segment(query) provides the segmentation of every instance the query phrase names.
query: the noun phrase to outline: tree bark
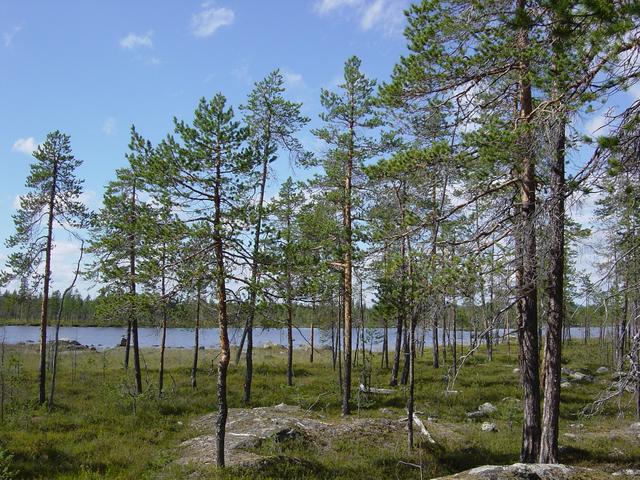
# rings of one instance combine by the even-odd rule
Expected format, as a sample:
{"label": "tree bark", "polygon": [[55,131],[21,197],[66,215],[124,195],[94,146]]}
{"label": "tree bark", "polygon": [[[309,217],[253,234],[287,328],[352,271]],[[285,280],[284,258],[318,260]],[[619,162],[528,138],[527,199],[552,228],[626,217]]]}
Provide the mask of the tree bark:
{"label": "tree bark", "polygon": [[216,260],[216,278],[218,302],[218,313],[220,352],[218,367],[217,390],[218,412],[216,419],[216,460],[219,467],[225,467],[225,457],[224,453],[226,422],[228,413],[227,392],[227,372],[230,359],[230,349],[228,333],[228,323],[226,297],[226,275],[224,261],[224,250],[222,233],[221,208],[222,201],[221,196],[221,161],[220,152],[218,152],[214,193],[215,212],[214,221],[214,244]]}
{"label": "tree bark", "polygon": [[544,388],[544,402],[542,420],[542,427],[539,463],[557,463],[559,459],[558,444],[561,372],[562,329],[564,322],[564,226],[565,208],[564,201],[565,191],[564,187],[565,179],[565,124],[563,120],[559,120],[557,127],[557,135],[555,157],[550,173],[551,193],[550,224],[550,269],[548,293],[548,328],[544,353],[544,370],[543,374]]}
{"label": "tree bark", "polygon": [[344,334],[344,374],[342,406],[342,415],[348,415],[350,411],[351,382],[352,362],[352,309],[353,305],[352,290],[352,275],[353,271],[352,262],[352,235],[352,209],[351,205],[352,187],[352,180],[354,153],[353,146],[355,133],[353,124],[350,124],[350,138],[349,149],[345,171],[344,186],[343,222],[345,251],[343,261],[343,302]]}
{"label": "tree bark", "polygon": [[435,369],[439,368],[439,354],[438,331],[438,322],[436,313],[434,313],[432,332],[433,360],[433,366]]}
{"label": "tree bark", "polygon": [[53,236],[53,229],[55,202],[57,192],[58,170],[58,159],[54,158],[53,167],[48,203],[47,236],[45,251],[44,283],[43,288],[43,297],[41,307],[40,330],[40,352],[39,375],[39,404],[43,405],[46,401],[46,353],[47,331],[50,280],[51,274],[51,259]]}
{"label": "tree bark", "polygon": [[[130,235],[129,256],[130,277],[129,288],[130,297],[129,306],[129,321],[131,325],[133,341],[134,365],[134,372],[136,384],[136,390],[137,394],[142,394],[142,382],[139,349],[138,327],[136,297],[136,234],[135,232]],[[134,178],[131,199],[131,224],[135,227],[137,222],[136,213],[136,187]]]}
{"label": "tree bark", "polygon": [[[246,363],[245,378],[243,396],[243,404],[248,405],[251,399],[251,390],[253,374],[253,323],[255,318],[255,314],[257,297],[257,283],[259,279],[259,269],[258,258],[260,250],[260,242],[264,200],[269,160],[269,152],[268,148],[271,142],[271,132],[268,130],[265,143],[262,162],[262,167],[256,224],[252,257],[251,282],[249,305],[249,310],[245,329],[247,345],[245,359]],[[237,355],[239,360],[242,350],[241,346]]]}
{"label": "tree bark", "polygon": [[[519,144],[521,160],[521,190],[520,235],[519,264],[516,274],[519,298],[518,305],[519,325],[520,364],[524,395],[524,411],[522,445],[520,458],[523,463],[533,463],[538,460],[541,428],[540,409],[539,351],[538,343],[536,267],[537,256],[536,251],[535,218],[536,198],[535,162],[531,135],[528,131],[533,110],[531,88],[529,77],[529,66],[526,55],[529,44],[527,27],[523,25],[518,27],[516,38],[516,46],[521,56],[519,63],[519,108],[518,125],[523,129]],[[516,16],[521,19],[527,16],[527,0],[516,0]]]}
{"label": "tree bark", "polygon": [[192,368],[191,373],[191,385],[192,389],[197,389],[197,371],[198,367],[199,345],[200,316],[201,290],[200,283],[197,287],[196,302],[196,316],[195,321],[194,344],[194,351]]}
{"label": "tree bark", "polygon": [[162,266],[161,279],[162,323],[162,330],[160,352],[160,359],[158,392],[161,397],[164,385],[164,368],[165,360],[166,340],[168,319],[166,301],[166,244],[163,244],[162,249],[162,260],[161,258]]}

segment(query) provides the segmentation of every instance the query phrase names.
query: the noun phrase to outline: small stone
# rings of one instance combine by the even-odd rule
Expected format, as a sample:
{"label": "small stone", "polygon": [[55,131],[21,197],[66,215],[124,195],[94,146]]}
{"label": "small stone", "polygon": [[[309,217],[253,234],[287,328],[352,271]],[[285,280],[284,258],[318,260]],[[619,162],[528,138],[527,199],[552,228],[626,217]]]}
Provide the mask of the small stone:
{"label": "small stone", "polygon": [[612,458],[619,458],[624,456],[624,452],[620,449],[619,448],[615,448],[609,453],[609,457]]}
{"label": "small stone", "polygon": [[597,374],[604,374],[609,372],[609,369],[607,367],[603,366],[600,366],[596,371]]}
{"label": "small stone", "polygon": [[478,411],[482,412],[486,414],[491,414],[496,412],[498,408],[489,402],[486,402],[478,407]]}
{"label": "small stone", "polygon": [[520,372],[520,368],[514,368],[513,371],[514,374],[519,374]]}
{"label": "small stone", "polygon": [[640,469],[625,469],[613,473],[612,476],[623,476],[636,477],[640,477]]}
{"label": "small stone", "polygon": [[562,390],[563,389],[571,388],[571,383],[570,383],[566,381],[564,382],[562,382],[560,386]]}
{"label": "small stone", "polygon": [[579,372],[574,372],[569,375],[572,381],[588,383],[593,383],[594,379],[589,375]]}
{"label": "small stone", "polygon": [[481,430],[484,432],[497,432],[497,428],[495,423],[489,422],[484,422],[481,426]]}
{"label": "small stone", "polygon": [[478,407],[476,411],[466,413],[468,418],[478,418],[490,415],[497,411],[497,407],[489,402],[486,402]]}

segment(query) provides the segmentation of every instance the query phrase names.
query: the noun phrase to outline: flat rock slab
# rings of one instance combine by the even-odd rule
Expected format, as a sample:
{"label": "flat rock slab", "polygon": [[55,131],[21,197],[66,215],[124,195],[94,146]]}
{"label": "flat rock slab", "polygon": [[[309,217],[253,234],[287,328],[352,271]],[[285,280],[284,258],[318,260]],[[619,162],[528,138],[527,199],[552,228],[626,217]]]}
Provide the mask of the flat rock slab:
{"label": "flat rock slab", "polygon": [[[225,447],[225,465],[230,466],[248,466],[260,464],[266,458],[251,451],[266,442],[283,442],[293,438],[320,444],[325,443],[334,438],[346,435],[353,436],[373,435],[378,437],[381,433],[403,429],[406,425],[395,420],[376,418],[347,418],[329,422],[324,420],[320,415],[302,409],[296,406],[280,404],[272,407],[261,407],[249,409],[238,408],[229,410],[226,432]],[[193,420],[192,425],[202,434],[181,443],[182,453],[178,463],[185,464],[216,465],[215,444],[215,426],[216,412]]]}
{"label": "flat rock slab", "polygon": [[478,467],[464,472],[434,480],[549,480],[596,480],[610,478],[610,475],[587,468],[571,467],[559,464],[555,465],[549,464],[518,464],[506,466],[498,466],[490,465]]}

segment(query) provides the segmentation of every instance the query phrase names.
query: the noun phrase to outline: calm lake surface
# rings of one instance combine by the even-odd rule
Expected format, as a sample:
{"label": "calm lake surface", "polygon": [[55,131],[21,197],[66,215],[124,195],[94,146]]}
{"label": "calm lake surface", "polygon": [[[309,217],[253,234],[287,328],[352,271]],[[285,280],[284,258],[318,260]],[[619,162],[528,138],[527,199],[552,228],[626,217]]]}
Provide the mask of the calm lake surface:
{"label": "calm lake surface", "polygon": [[[126,331],[125,327],[60,327],[60,339],[75,340],[84,345],[94,346],[98,349],[112,348],[119,344]],[[5,326],[0,328],[0,341],[4,340],[5,344],[35,343],[39,342],[39,326]],[[287,328],[255,328],[254,333],[254,345],[258,347],[274,344],[287,345]],[[169,328],[167,334],[167,347],[178,348],[191,348],[194,344],[194,329],[182,328]],[[141,347],[159,347],[161,330],[157,328],[146,328],[139,328],[139,341]],[[382,348],[383,328],[367,328],[365,335],[366,347],[379,352]],[[200,345],[209,348],[219,346],[218,328],[202,328],[200,332]],[[294,347],[300,348],[310,345],[311,328],[300,328],[293,331]],[[314,346],[331,345],[331,330],[314,329]],[[239,345],[243,329],[229,328],[229,336],[232,345]],[[458,343],[469,344],[471,339],[472,331],[458,331]],[[571,338],[583,338],[584,328],[572,327]],[[395,343],[395,329],[389,329],[389,348],[393,351]],[[425,346],[430,347],[432,343],[431,331],[426,331],[425,336]],[[591,328],[591,337],[596,339],[599,334],[599,328]],[[48,328],[48,340],[54,339],[54,328]],[[416,332],[416,338],[419,343],[422,338],[422,330]],[[355,347],[356,333],[354,329],[353,342]],[[498,334],[502,335],[504,331],[500,330]]]}

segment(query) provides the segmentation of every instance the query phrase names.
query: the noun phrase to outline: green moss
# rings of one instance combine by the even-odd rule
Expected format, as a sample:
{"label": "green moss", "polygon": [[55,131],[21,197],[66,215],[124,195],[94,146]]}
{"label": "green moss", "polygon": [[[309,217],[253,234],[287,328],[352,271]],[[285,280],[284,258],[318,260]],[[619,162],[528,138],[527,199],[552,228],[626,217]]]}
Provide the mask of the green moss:
{"label": "green moss", "polygon": [[[156,392],[158,351],[144,350],[145,395],[134,398],[132,372],[124,373],[122,366],[123,349],[95,352],[65,353],[61,356],[56,403],[51,412],[35,405],[38,355],[35,346],[7,347],[6,357],[14,359],[4,367],[5,395],[4,421],[0,427],[0,446],[11,456],[11,469],[19,471],[17,478],[69,479],[120,478],[182,478],[190,471],[175,464],[180,442],[195,435],[189,420],[216,410],[215,385],[216,351],[201,352],[198,390],[191,390],[189,376],[192,351],[179,349],[167,350],[166,391],[161,399]],[[518,375],[512,372],[517,362],[516,348],[497,347],[492,364],[487,363],[482,352],[462,369],[455,387],[458,395],[443,396],[445,368],[432,369],[429,350],[416,361],[416,404],[423,417],[438,416],[434,434],[440,445],[439,449],[418,448],[409,454],[404,433],[360,436],[321,445],[301,443],[262,446],[260,452],[273,458],[258,469],[207,470],[203,478],[420,478],[419,464],[424,478],[452,473],[483,464],[503,464],[518,461],[521,429]],[[593,384],[578,384],[562,392],[561,427],[562,461],[583,466],[607,464],[610,469],[639,466],[640,444],[614,432],[624,431],[633,417],[631,396],[606,408],[601,416],[580,418],[578,412],[596,396],[609,376],[603,375]],[[330,418],[340,416],[340,391],[329,352],[319,352],[313,365],[308,362],[308,353],[299,350],[295,355],[295,386],[286,387],[286,356],[272,349],[256,350],[253,406],[268,406],[284,402],[320,412]],[[570,344],[563,353],[568,367],[591,373],[606,362],[606,355],[595,345]],[[396,395],[360,398],[359,416],[381,417],[380,408],[387,407],[402,416],[406,402],[406,392],[400,387]],[[465,414],[487,401],[499,407],[491,419],[497,424],[498,432],[488,434],[480,431],[481,420],[468,421]],[[231,407],[240,407],[244,370],[242,363],[229,369],[229,399]],[[373,359],[372,385],[386,387],[390,372],[380,367],[380,357]],[[455,435],[437,435],[437,424],[447,425]],[[562,435],[566,431],[578,434],[577,440]],[[354,386],[358,383],[360,367],[355,367]],[[570,424],[583,423],[582,430],[575,431]],[[619,406],[626,417],[619,417]]]}

